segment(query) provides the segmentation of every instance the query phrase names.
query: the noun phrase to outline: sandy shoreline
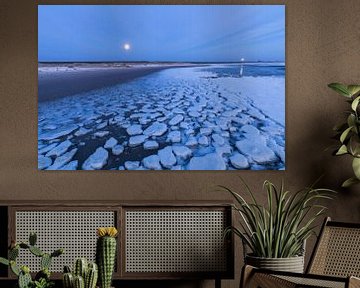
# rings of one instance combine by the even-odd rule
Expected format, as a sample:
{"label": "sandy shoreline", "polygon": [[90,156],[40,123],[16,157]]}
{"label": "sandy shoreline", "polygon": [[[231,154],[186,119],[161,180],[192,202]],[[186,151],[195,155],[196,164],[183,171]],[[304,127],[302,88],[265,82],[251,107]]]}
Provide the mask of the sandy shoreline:
{"label": "sandy shoreline", "polygon": [[50,101],[76,94],[92,90],[127,82],[139,77],[145,76],[151,73],[170,68],[180,67],[199,66],[185,63],[155,64],[150,65],[142,64],[122,64],[113,65],[101,63],[97,64],[82,63],[66,64],[40,64],[38,70],[38,102]]}

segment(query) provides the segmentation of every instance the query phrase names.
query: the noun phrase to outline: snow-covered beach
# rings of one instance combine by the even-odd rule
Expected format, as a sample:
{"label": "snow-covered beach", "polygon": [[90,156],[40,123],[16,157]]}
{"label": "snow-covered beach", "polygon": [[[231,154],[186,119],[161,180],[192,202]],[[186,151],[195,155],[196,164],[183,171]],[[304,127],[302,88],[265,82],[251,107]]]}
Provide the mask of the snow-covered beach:
{"label": "snow-covered beach", "polygon": [[[261,170],[280,170],[285,168],[285,87],[284,66],[271,64],[275,73],[260,72],[259,76],[249,65],[249,73],[240,78],[234,71],[239,71],[239,65],[231,64],[214,64],[196,67],[175,67],[157,71],[126,82],[50,101],[39,102],[38,113],[38,168],[50,170],[96,170],[100,169],[113,170],[234,170],[242,169]],[[282,72],[277,73],[277,66]]]}

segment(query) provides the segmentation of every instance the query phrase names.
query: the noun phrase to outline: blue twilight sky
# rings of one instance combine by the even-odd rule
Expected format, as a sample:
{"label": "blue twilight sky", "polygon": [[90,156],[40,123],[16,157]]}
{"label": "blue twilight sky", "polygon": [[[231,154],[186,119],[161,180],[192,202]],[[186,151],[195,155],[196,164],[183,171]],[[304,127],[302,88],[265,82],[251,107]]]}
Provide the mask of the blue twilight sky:
{"label": "blue twilight sky", "polygon": [[38,5],[38,61],[45,61],[184,61],[215,62],[238,61],[242,58],[249,61],[285,61],[285,5],[280,5]]}

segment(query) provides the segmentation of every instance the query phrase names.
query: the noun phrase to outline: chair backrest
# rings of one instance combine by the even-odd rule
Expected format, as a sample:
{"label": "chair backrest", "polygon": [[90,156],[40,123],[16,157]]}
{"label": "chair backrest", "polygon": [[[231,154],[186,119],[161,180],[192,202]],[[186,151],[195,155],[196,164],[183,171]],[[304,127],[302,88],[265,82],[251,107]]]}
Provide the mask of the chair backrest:
{"label": "chair backrest", "polygon": [[321,230],[321,232],[310,260],[307,273],[322,275],[337,276],[353,276],[360,277],[360,224],[351,223],[333,222],[330,218],[326,218]]}

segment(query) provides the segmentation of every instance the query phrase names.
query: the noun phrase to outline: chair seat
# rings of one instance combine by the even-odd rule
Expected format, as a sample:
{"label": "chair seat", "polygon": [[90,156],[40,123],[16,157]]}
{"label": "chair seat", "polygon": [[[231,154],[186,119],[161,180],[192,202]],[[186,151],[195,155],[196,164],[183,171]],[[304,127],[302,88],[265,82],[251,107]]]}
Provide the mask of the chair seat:
{"label": "chair seat", "polygon": [[307,286],[316,287],[337,288],[345,288],[346,286],[346,278],[342,279],[342,281],[335,281],[335,279],[328,279],[312,278],[308,278],[306,274],[305,278],[293,276],[280,276],[280,275],[276,277],[278,277],[285,280],[293,283],[297,286],[294,287],[302,287],[304,286],[309,287]]}

